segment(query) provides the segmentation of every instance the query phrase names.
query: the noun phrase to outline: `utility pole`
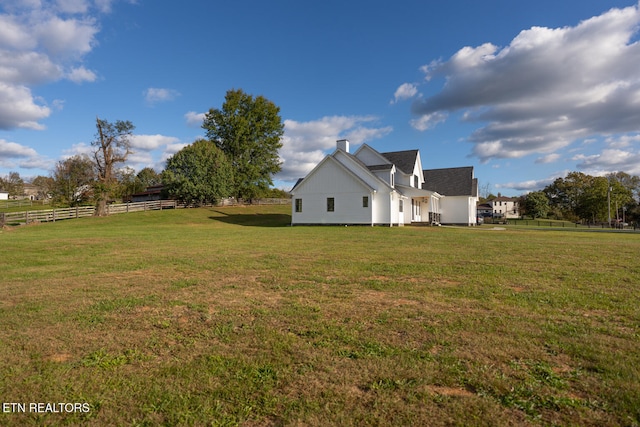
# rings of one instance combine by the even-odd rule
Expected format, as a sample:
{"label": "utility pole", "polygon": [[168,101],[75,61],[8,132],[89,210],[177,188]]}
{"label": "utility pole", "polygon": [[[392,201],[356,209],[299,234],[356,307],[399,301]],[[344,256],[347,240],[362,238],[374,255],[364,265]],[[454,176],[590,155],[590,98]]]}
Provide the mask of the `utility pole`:
{"label": "utility pole", "polygon": [[[608,208],[608,227],[611,228],[611,208],[610,195],[612,188],[609,184],[607,192]],[[610,184],[610,182],[607,183]],[[609,182],[609,177],[608,180]]]}

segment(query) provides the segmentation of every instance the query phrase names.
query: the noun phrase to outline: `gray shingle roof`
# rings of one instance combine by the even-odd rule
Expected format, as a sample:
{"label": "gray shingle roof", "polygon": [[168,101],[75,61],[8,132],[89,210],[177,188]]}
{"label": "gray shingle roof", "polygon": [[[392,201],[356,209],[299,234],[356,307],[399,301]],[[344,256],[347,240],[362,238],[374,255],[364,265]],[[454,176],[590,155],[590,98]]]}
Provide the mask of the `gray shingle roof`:
{"label": "gray shingle roof", "polygon": [[411,175],[413,174],[413,170],[416,163],[416,159],[418,154],[418,150],[408,150],[406,151],[399,151],[395,152],[379,153],[383,156],[396,166],[399,170],[406,174]]}
{"label": "gray shingle roof", "polygon": [[384,164],[380,165],[375,165],[367,166],[367,168],[371,171],[384,170],[388,170],[392,169],[393,165],[394,164]]}
{"label": "gray shingle roof", "polygon": [[473,178],[473,167],[460,167],[456,168],[448,168],[423,170],[423,173],[425,181],[423,185],[424,189],[430,190],[446,196],[472,196],[476,197],[478,193],[478,183],[476,178]]}

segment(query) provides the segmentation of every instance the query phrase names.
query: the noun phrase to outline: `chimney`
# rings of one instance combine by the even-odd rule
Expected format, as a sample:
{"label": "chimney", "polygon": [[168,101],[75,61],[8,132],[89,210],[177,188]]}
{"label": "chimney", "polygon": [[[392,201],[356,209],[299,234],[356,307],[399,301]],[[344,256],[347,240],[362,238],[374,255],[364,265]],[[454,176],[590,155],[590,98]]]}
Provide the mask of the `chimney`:
{"label": "chimney", "polygon": [[337,141],[337,148],[349,153],[349,141],[346,139],[342,139]]}

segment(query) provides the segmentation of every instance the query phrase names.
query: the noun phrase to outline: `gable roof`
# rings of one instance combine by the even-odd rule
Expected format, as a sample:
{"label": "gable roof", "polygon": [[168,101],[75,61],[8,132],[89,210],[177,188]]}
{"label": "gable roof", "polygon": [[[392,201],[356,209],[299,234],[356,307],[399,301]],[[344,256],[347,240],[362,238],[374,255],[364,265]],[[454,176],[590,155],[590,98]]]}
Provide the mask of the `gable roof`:
{"label": "gable roof", "polygon": [[423,188],[448,196],[468,196],[477,197],[478,189],[478,183],[476,178],[473,178],[473,167],[459,167],[457,168],[447,168],[423,170],[424,180]]}
{"label": "gable roof", "polygon": [[[380,185],[388,188],[393,191],[395,190],[389,184],[373,173],[371,173],[372,171],[364,162],[354,155],[339,149],[331,155],[337,158],[337,156],[342,155],[347,159],[353,162],[354,165],[359,168],[368,176]],[[392,169],[395,165],[387,165],[390,167],[387,169]]]}
{"label": "gable roof", "polygon": [[[348,174],[352,176],[354,180],[370,190],[374,192],[375,188],[373,187],[335,157],[341,152],[356,163],[362,163],[360,161],[342,150],[338,149],[332,154],[327,156],[319,163],[314,168],[306,177],[299,179],[289,193],[293,195],[298,188],[311,176],[325,164],[326,162],[331,161]],[[358,166],[363,167],[367,174],[372,175],[373,178],[378,180],[380,179],[376,177],[367,170],[365,165],[364,164]]]}
{"label": "gable roof", "polygon": [[298,179],[294,185],[291,189],[290,192],[294,190],[304,179],[305,178],[298,178]]}
{"label": "gable roof", "polygon": [[382,170],[383,171],[388,171],[393,169],[394,165],[392,164],[384,164],[380,165],[376,165],[368,166],[366,167],[371,171],[378,171]]}
{"label": "gable roof", "polygon": [[488,200],[488,202],[498,202],[502,201],[507,202],[514,202],[518,201],[518,198],[512,197],[498,196]]}
{"label": "gable roof", "polygon": [[407,151],[402,151],[379,153],[386,158],[389,162],[393,164],[400,170],[404,173],[408,175],[412,175],[418,154],[418,150],[405,150]]}

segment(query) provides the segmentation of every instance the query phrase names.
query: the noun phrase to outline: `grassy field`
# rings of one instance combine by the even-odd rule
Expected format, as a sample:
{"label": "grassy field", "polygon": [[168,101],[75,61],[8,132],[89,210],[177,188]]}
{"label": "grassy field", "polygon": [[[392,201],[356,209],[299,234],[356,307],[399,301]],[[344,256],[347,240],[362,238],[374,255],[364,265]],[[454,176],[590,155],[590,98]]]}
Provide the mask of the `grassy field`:
{"label": "grassy field", "polygon": [[139,213],[63,221],[0,231],[0,401],[0,425],[195,425],[254,426],[287,425],[444,425],[593,425],[640,425],[640,234],[418,227],[288,227],[290,206],[249,208],[208,208]]}

